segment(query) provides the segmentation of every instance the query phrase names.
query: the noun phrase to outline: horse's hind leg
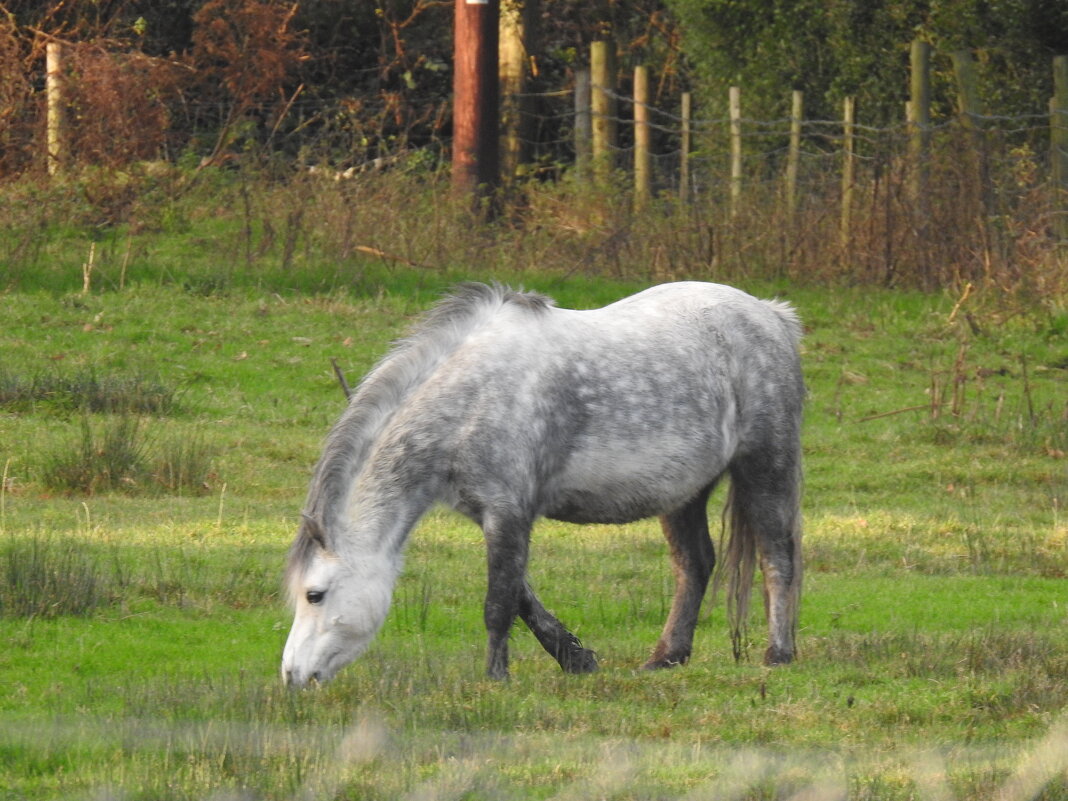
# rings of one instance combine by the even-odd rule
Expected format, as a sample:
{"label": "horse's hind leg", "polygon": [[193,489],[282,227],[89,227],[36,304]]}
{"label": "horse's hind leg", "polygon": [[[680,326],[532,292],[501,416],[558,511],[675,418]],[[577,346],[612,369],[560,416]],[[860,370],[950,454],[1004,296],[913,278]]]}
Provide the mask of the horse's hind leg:
{"label": "horse's hind leg", "polygon": [[546,651],[555,658],[565,672],[578,674],[595,672],[598,666],[594,652],[582,647],[580,640],[564,627],[551,613],[547,611],[528,584],[524,583],[524,591],[520,601],[519,614]]}
{"label": "horse's hind leg", "polygon": [[[769,643],[764,658],[765,665],[788,664],[795,657],[795,636],[802,578],[800,502],[800,469],[794,459],[785,458],[777,465],[770,459],[759,465],[749,463],[732,470],[731,525],[733,542],[755,544],[764,581],[764,601],[769,633]],[[736,608],[744,615],[746,604],[735,596]],[[737,549],[728,560],[745,551],[752,553],[751,545]],[[745,620],[735,620],[737,638]],[[751,567],[740,572],[752,575]],[[748,590],[742,582],[741,591]]]}
{"label": "horse's hind leg", "polygon": [[707,515],[707,503],[712,486],[700,493],[684,507],[660,518],[663,531],[669,544],[675,579],[675,592],[671,609],[660,637],[651,656],[644,666],[648,669],[668,667],[685,663],[691,655],[692,642],[700,608],[715,562],[714,550],[709,533]]}

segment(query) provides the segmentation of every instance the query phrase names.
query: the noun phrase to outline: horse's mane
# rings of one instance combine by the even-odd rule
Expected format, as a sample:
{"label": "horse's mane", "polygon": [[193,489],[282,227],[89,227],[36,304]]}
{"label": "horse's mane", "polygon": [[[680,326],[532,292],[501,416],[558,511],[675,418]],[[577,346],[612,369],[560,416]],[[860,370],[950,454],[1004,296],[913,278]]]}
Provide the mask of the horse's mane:
{"label": "horse's mane", "polygon": [[406,336],[395,342],[389,351],[361,381],[352,394],[348,406],[327,437],[310,485],[302,523],[290,551],[287,568],[287,579],[307,561],[308,554],[317,544],[331,547],[340,507],[363,467],[375,441],[393,415],[409,397],[471,333],[508,303],[539,313],[547,310],[554,304],[550,298],[534,293],[514,290],[498,284],[464,283],[422,315]]}

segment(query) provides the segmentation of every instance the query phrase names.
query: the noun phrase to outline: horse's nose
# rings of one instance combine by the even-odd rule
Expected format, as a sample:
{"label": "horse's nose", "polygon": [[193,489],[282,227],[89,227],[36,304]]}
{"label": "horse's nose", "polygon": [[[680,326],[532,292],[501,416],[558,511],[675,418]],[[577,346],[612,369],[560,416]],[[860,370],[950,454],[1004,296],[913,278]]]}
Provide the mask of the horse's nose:
{"label": "horse's nose", "polygon": [[321,682],[321,673],[317,671],[312,672],[302,679],[295,678],[292,669],[283,669],[283,677],[285,685],[289,687],[297,686],[304,687],[313,684],[318,686]]}

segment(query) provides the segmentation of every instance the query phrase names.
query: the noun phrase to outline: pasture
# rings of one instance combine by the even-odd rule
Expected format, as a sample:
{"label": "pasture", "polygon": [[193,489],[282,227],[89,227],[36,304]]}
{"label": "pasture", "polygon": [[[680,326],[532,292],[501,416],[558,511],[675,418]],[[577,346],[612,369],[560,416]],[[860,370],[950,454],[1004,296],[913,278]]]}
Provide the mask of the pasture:
{"label": "pasture", "polygon": [[[279,577],[323,436],[344,405],[330,359],[355,380],[452,278],[497,276],[428,274],[397,269],[347,290],[159,281],[88,293],[16,289],[0,296],[0,642],[0,798],[188,799],[823,798],[879,799],[1068,798],[1068,456],[1068,348],[1064,315],[1002,307],[985,296],[967,298],[848,288],[824,289],[754,282],[740,288],[793,302],[805,324],[805,577],[797,663],[780,669],[762,667],[763,606],[755,601],[750,659],[734,663],[723,602],[705,602],[690,665],[670,671],[641,672],[671,601],[667,551],[656,520],[618,527],[539,523],[532,540],[531,579],[546,605],[600,657],[599,673],[565,676],[523,627],[514,628],[510,682],[484,678],[484,546],[477,528],[452,513],[432,511],[412,536],[391,612],[371,651],[318,691],[287,692],[277,672],[289,621]],[[573,307],[597,306],[640,288],[640,284],[528,274],[513,279]]]}

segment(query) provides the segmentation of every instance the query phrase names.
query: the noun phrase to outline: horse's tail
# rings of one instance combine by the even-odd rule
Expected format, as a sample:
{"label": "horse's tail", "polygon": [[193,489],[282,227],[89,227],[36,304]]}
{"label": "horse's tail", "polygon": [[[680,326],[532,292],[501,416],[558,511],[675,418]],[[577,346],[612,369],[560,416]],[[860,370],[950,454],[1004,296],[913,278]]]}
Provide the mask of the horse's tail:
{"label": "horse's tail", "polygon": [[[732,649],[735,660],[739,660],[748,653],[748,624],[753,584],[758,557],[758,538],[765,535],[754,526],[748,498],[740,497],[737,481],[732,478],[723,515],[723,528],[720,544],[721,558],[717,568],[713,586],[716,590],[726,581],[727,613],[731,633]],[[785,508],[779,509],[785,523],[785,534],[789,541],[788,548],[791,556],[792,575],[784,611],[789,627],[789,639],[792,644],[795,640],[801,594],[802,574],[801,476],[799,468],[792,486],[785,488],[781,497]]]}
{"label": "horse's tail", "polygon": [[733,656],[737,662],[748,651],[747,628],[750,611],[750,602],[756,562],[756,537],[745,516],[739,514],[734,481],[729,486],[727,500],[723,512],[723,528],[721,533],[720,550],[721,554],[714,584],[716,590],[726,579],[727,587],[726,606],[731,638]]}
{"label": "horse's tail", "polygon": [[802,337],[803,329],[799,316],[793,306],[789,302],[778,300],[763,300],[762,302],[774,312],[780,321],[792,346],[796,349],[799,345]]}
{"label": "horse's tail", "polygon": [[[732,468],[731,483],[724,512],[720,548],[721,557],[714,578],[714,592],[726,582],[727,607],[734,657],[740,660],[748,650],[747,627],[754,576],[761,548],[774,554],[777,565],[762,566],[790,573],[790,581],[784,593],[776,586],[776,631],[771,634],[789,644],[787,652],[767,654],[771,662],[787,661],[793,657],[802,582],[801,509],[802,475],[800,445],[800,416],[804,391],[797,351],[802,334],[801,322],[791,304],[779,301],[763,301],[773,312],[786,346],[793,352],[789,366],[795,385],[789,388],[794,401],[787,413],[793,420],[783,429],[784,439],[779,446],[785,449],[780,455],[787,464],[777,474],[773,487],[769,487],[763,469],[751,467],[761,473],[761,488],[754,492],[742,466]],[[769,597],[765,586],[765,605],[768,610]]]}

